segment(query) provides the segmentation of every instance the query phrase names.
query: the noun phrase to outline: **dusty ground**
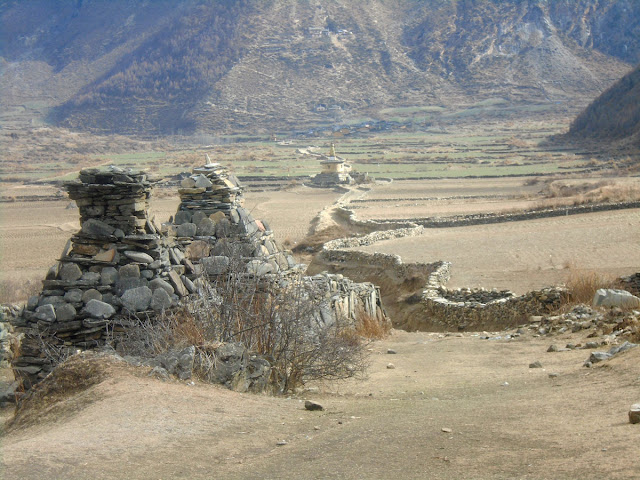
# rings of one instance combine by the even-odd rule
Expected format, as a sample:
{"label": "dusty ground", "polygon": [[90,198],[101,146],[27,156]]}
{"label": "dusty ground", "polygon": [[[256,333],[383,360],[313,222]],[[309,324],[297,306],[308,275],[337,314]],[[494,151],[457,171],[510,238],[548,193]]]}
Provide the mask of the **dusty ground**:
{"label": "dusty ground", "polygon": [[[348,382],[290,399],[230,392],[217,386],[168,382],[122,373],[62,402],[55,414],[41,418],[35,425],[11,431],[2,438],[2,478],[133,479],[259,478],[264,479],[380,479],[384,478],[423,479],[630,479],[638,477],[637,452],[639,425],[629,425],[627,413],[631,404],[640,401],[640,349],[632,350],[592,369],[582,367],[589,350],[545,353],[550,343],[585,342],[583,336],[569,335],[551,338],[534,338],[530,333],[513,340],[484,340],[472,335],[443,337],[436,334],[394,332],[388,340],[374,343],[369,379]],[[321,402],[327,409],[323,412],[305,412],[302,401],[306,397]],[[538,359],[545,368],[533,370],[527,366]],[[388,347],[397,351],[396,355],[386,354]],[[391,361],[396,369],[386,368]]]}
{"label": "dusty ground", "polygon": [[[554,338],[534,338],[530,333],[516,340],[483,340],[473,335],[442,337],[436,334],[395,332],[388,340],[374,343],[369,379],[329,385],[290,399],[236,393],[211,385],[159,381],[146,376],[147,371],[122,372],[82,393],[70,397],[30,426],[11,430],[0,439],[0,478],[51,479],[245,478],[350,479],[410,478],[475,479],[637,478],[638,426],[627,423],[629,405],[640,402],[640,351],[633,350],[591,370],[581,366],[590,353],[586,350],[546,353],[549,344],[582,343],[587,339],[575,334]],[[422,237],[377,244],[372,250],[400,253],[405,261],[453,261],[453,285],[499,287],[523,290],[558,281],[569,264],[617,274],[640,271],[640,250],[637,244],[640,211],[632,210],[498,225],[427,231]],[[77,226],[77,210],[66,210],[67,201],[2,203],[0,233],[3,278],[42,277]],[[520,179],[483,184],[454,182],[433,196],[433,187],[399,182],[375,189],[361,199],[387,196],[389,203],[372,207],[364,202],[358,212],[400,213],[427,216],[437,202],[443,214],[459,213],[485,202],[480,211],[507,209],[510,202],[522,201]],[[299,241],[306,233],[315,214],[339,197],[337,193],[299,187],[291,191],[247,194],[247,206],[257,218],[266,218],[282,240]],[[151,205],[159,222],[175,212],[177,198],[156,198]],[[326,406],[325,412],[304,411],[303,398],[318,400]],[[540,360],[545,369],[527,368],[534,360]],[[408,200],[419,197],[437,196],[438,200]],[[417,203],[409,211],[403,203]],[[391,347],[398,355],[386,354]]]}

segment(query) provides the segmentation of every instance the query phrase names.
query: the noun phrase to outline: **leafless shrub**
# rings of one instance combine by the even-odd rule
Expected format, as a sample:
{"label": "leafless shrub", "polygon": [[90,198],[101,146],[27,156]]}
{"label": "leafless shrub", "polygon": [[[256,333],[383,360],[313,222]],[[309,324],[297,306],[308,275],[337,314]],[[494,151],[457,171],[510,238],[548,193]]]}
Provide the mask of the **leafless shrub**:
{"label": "leafless shrub", "polygon": [[280,393],[290,391],[312,379],[344,379],[363,373],[367,364],[367,356],[362,337],[343,319],[338,318],[335,324],[326,324],[320,312],[329,308],[329,299],[326,291],[298,277],[283,279],[277,282],[242,273],[240,268],[232,268],[230,273],[205,281],[199,281],[199,291],[179,309],[151,318],[134,320],[134,328],[127,328],[116,338],[117,350],[124,354],[143,356],[154,356],[167,351],[192,345],[196,347],[195,373],[205,379],[215,366],[215,348],[223,343],[241,342],[249,352],[264,356],[272,365],[272,381]]}
{"label": "leafless shrub", "polygon": [[362,337],[370,339],[381,339],[386,337],[389,333],[391,327],[388,322],[382,322],[368,314],[364,312],[360,312],[355,332]]}

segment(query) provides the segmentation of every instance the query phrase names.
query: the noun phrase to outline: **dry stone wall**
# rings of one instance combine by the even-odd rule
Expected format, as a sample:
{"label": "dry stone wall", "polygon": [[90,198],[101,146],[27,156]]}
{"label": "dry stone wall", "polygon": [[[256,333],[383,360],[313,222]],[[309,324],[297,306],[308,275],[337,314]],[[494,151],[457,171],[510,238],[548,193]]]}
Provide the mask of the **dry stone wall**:
{"label": "dry stone wall", "polygon": [[[326,243],[320,255],[321,261],[336,270],[341,270],[340,265],[361,265],[364,271],[374,266],[383,272],[394,272],[393,278],[412,271],[418,266],[430,273],[422,294],[422,310],[403,320],[402,327],[412,330],[443,330],[501,328],[525,322],[529,316],[545,314],[558,308],[566,292],[563,288],[552,287],[518,296],[512,292],[478,289],[466,289],[450,290],[444,286],[449,279],[451,264],[447,262],[435,262],[431,264],[403,264],[400,256],[377,253],[369,253],[347,249],[371,245],[383,240],[420,235],[427,228],[446,226],[457,226],[523,220],[561,214],[573,214],[613,208],[635,208],[633,204],[618,204],[603,207],[593,206],[582,206],[563,209],[561,213],[557,210],[498,215],[471,215],[444,219],[379,221],[362,221],[357,219],[353,211],[345,207],[339,208],[339,214],[351,225],[360,230],[372,232],[362,236],[337,239]],[[628,283],[633,284],[640,281],[630,277]]]}
{"label": "dry stone wall", "polygon": [[407,220],[397,220],[394,222],[410,222],[421,225],[425,228],[436,228],[455,227],[486,224],[502,223],[538,219],[606,211],[640,208],[640,202],[635,201],[633,202],[625,202],[607,203],[588,205],[582,205],[534,210],[515,213],[494,213],[463,215],[448,217],[418,218]]}
{"label": "dry stone wall", "polygon": [[476,330],[511,327],[527,323],[530,316],[547,314],[559,307],[566,292],[565,288],[555,287],[547,288],[518,296],[509,290],[461,289],[451,290],[443,287],[450,276],[450,263],[444,263],[429,278],[426,288],[423,293],[423,317],[414,317],[407,327],[411,329]]}

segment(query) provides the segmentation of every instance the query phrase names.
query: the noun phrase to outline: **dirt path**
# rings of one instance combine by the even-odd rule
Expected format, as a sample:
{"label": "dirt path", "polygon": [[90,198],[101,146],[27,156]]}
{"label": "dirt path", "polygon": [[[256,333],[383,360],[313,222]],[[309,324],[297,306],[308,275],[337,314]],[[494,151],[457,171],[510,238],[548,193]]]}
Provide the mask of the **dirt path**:
{"label": "dirt path", "polygon": [[349,227],[340,215],[336,213],[339,208],[344,207],[348,207],[351,201],[360,199],[367,194],[368,190],[364,190],[352,187],[345,187],[349,190],[342,195],[333,203],[325,206],[319,211],[312,224],[310,234],[321,232],[321,231],[330,229],[336,226]]}
{"label": "dirt path", "polygon": [[[640,426],[628,424],[627,412],[631,404],[640,401],[640,349],[627,352],[599,367],[588,369],[581,366],[590,353],[586,350],[546,353],[548,345],[587,340],[577,335],[538,339],[529,334],[515,340],[449,336],[395,332],[390,339],[374,344],[369,378],[363,381],[350,381],[291,399],[232,393],[216,386],[161,381],[121,374],[66,400],[62,413],[27,429],[11,432],[2,438],[2,478],[133,479],[247,479],[330,479],[508,479],[625,479],[638,478],[637,451]],[[306,412],[303,407],[303,397],[320,401],[327,409],[323,412]],[[529,369],[529,363],[540,359],[544,369]],[[386,354],[390,347],[398,354]],[[396,369],[386,368],[391,361]]]}

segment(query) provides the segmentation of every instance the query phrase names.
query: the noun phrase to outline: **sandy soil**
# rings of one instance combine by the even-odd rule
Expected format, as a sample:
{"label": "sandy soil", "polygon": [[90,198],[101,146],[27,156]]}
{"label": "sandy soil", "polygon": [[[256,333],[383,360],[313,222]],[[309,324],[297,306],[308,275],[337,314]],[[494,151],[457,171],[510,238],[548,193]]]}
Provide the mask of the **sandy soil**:
{"label": "sandy soil", "polygon": [[[247,479],[378,479],[389,478],[416,479],[630,479],[638,477],[637,452],[639,425],[628,424],[628,407],[640,400],[640,349],[630,351],[592,369],[582,367],[589,350],[546,353],[549,343],[583,342],[587,339],[575,334],[552,338],[535,338],[529,334],[514,340],[499,339],[485,340],[473,335],[443,337],[436,334],[394,332],[389,340],[373,343],[370,377],[363,381],[350,381],[291,398],[279,398],[231,392],[216,386],[163,381],[122,373],[67,399],[33,425],[4,434],[0,458],[2,478],[65,479]],[[327,410],[310,413],[302,408],[305,397],[321,402]],[[543,369],[532,369],[527,366],[538,359]],[[388,356],[388,347],[398,352]],[[386,368],[391,361],[396,369]]]}
{"label": "sandy soil", "polygon": [[69,200],[25,202],[6,203],[0,204],[0,279],[25,280],[35,278],[43,278],[48,268],[55,263],[70,236],[79,229],[78,210],[65,208],[70,204]]}
{"label": "sandy soil", "polygon": [[[60,255],[67,241],[79,228],[78,210],[74,208],[67,208],[71,202],[67,199],[54,201],[46,200],[35,202],[13,202],[0,204],[0,280],[9,281],[17,283],[31,281],[37,284],[45,275],[47,270]],[[330,190],[316,189],[300,186],[288,191],[274,192],[247,192],[245,196],[245,206],[251,211],[255,218],[267,220],[274,231],[277,239],[282,242],[288,240],[292,246],[308,234],[311,222],[323,207],[334,202],[341,195]],[[167,196],[164,190],[161,195],[151,198],[151,213],[159,224],[166,221],[176,212],[179,201],[178,195]],[[43,193],[39,187],[21,188],[19,194],[24,195]]]}
{"label": "sandy soil", "polygon": [[[538,208],[546,202],[557,202],[559,199],[545,200],[538,194],[544,187],[545,178],[536,182],[536,178],[510,177],[506,178],[457,179],[398,181],[388,184],[377,185],[359,200],[350,205],[361,219],[406,219],[508,211]],[[597,178],[564,178],[558,181],[565,185],[607,182],[623,188],[639,188],[640,179],[636,177],[615,177]]]}

